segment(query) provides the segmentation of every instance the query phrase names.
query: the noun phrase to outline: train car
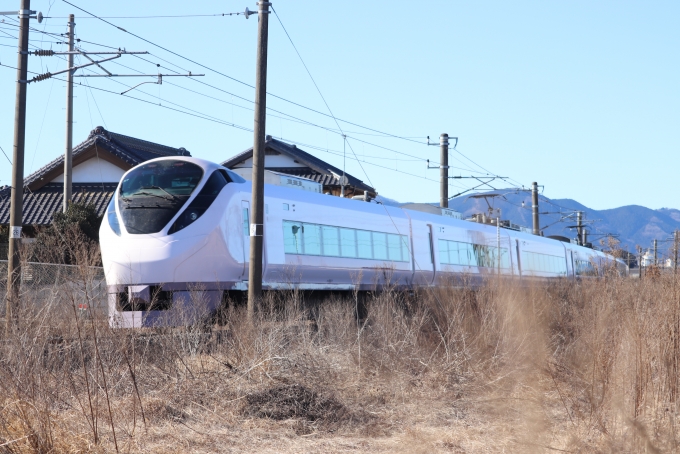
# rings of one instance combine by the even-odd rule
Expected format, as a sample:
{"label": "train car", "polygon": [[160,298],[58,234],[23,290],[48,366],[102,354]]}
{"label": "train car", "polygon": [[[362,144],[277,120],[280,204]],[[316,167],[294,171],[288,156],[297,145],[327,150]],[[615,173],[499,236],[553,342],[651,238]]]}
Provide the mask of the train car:
{"label": "train car", "polygon": [[[386,285],[407,288],[442,285],[461,276],[474,285],[494,273],[526,279],[574,278],[597,274],[598,264],[614,260],[602,252],[525,233],[414,210],[343,198],[283,186],[265,185],[263,290],[292,289],[334,291],[372,290]],[[211,314],[220,306],[225,292],[247,292],[248,283],[251,183],[218,164],[191,157],[170,157],[148,161],[128,171],[123,177],[108,207],[100,232],[101,253],[107,282],[110,325],[116,327],[139,327],[177,325]]]}

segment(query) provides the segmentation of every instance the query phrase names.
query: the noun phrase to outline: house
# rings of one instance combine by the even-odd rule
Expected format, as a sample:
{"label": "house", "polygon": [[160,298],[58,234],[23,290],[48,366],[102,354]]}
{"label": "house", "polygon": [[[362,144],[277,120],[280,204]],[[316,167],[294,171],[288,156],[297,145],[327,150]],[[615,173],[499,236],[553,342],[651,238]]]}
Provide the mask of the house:
{"label": "house", "polygon": [[[88,203],[94,205],[99,215],[103,215],[108,204],[123,174],[131,168],[150,159],[167,156],[191,156],[189,152],[183,148],[174,148],[111,132],[100,126],[91,131],[87,139],[73,148],[72,167],[72,200],[76,203]],[[63,188],[64,156],[62,155],[24,179],[23,226],[34,226],[49,225],[55,213],[61,211],[63,206]],[[8,225],[10,213],[10,186],[0,187],[0,225]]]}
{"label": "house", "polygon": [[[290,175],[314,181],[321,184],[324,192],[337,196],[341,195],[343,171],[304,151],[293,144],[289,144],[275,139],[268,135],[265,141],[265,170],[282,174]],[[222,165],[250,180],[252,173],[253,149],[252,147],[223,162]],[[362,196],[375,199],[377,193],[375,189],[353,176],[345,172],[345,178],[344,193],[345,197]]]}
{"label": "house", "polygon": [[[90,132],[88,138],[73,149],[72,190],[73,203],[93,204],[100,216],[104,214],[107,205],[124,173],[133,167],[153,158],[172,156],[192,156],[185,148],[174,148],[108,131],[99,126]],[[284,143],[267,135],[265,145],[265,170],[296,177],[300,185],[306,180],[311,180],[321,185],[323,192],[339,196],[341,192],[343,171],[290,144]],[[61,211],[63,206],[63,185],[64,155],[60,156],[24,179],[23,225],[37,227],[51,224],[54,213]],[[221,164],[250,180],[252,171],[252,147]],[[350,174],[345,173],[344,193],[346,197],[359,196],[373,198],[377,195],[375,190]],[[11,187],[4,186],[0,188],[0,225],[9,225]],[[31,228],[25,232],[30,236]]]}

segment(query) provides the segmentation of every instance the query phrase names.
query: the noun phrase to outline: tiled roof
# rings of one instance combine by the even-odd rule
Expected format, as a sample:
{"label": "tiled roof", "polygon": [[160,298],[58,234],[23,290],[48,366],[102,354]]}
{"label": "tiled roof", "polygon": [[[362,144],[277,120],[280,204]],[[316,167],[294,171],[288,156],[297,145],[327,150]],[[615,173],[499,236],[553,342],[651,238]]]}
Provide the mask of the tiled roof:
{"label": "tiled roof", "polygon": [[[265,142],[265,150],[272,150],[288,156],[307,167],[267,167],[268,170],[299,176],[311,179],[320,183],[325,186],[340,186],[340,178],[343,174],[342,170],[302,150],[295,145],[291,145],[268,136]],[[225,167],[232,168],[238,164],[252,157],[253,151],[252,147],[238,154],[221,164]],[[363,181],[345,172],[349,185],[361,190],[376,193],[375,189],[367,185]]]}
{"label": "tiled roof", "polygon": [[[125,162],[130,168],[151,159],[164,156],[191,156],[189,152],[183,148],[174,148],[107,131],[104,127],[99,126],[91,131],[87,139],[73,148],[73,159],[77,160],[78,156],[94,148],[96,152],[105,151]],[[62,153],[59,157],[25,178],[24,185],[29,186],[39,181],[46,175],[58,168],[63,168],[64,162],[64,157]]]}
{"label": "tiled roof", "polygon": [[[23,225],[47,225],[51,223],[54,213],[61,211],[63,204],[63,183],[49,183],[35,192],[28,191],[24,194],[23,207]],[[74,203],[94,204],[98,214],[103,215],[109,202],[117,187],[117,183],[72,183],[72,199]],[[0,190],[0,224],[9,224],[10,210],[10,189],[6,187]]]}
{"label": "tiled roof", "polygon": [[[189,152],[183,148],[174,148],[111,132],[100,126],[91,131],[87,139],[73,148],[73,162],[77,162],[78,158],[85,159],[93,152],[98,155],[109,154],[120,164],[127,166],[126,170],[150,159],[166,156],[191,156]],[[55,212],[61,210],[63,202],[63,183],[50,183],[49,181],[60,174],[64,164],[63,154],[24,179],[23,225],[44,225],[50,223]],[[99,214],[103,214],[107,204],[115,190],[117,183],[97,183],[97,176],[93,175],[93,183],[72,183],[73,203],[94,203]],[[0,190],[0,225],[9,224],[10,199],[10,186],[2,186]]]}

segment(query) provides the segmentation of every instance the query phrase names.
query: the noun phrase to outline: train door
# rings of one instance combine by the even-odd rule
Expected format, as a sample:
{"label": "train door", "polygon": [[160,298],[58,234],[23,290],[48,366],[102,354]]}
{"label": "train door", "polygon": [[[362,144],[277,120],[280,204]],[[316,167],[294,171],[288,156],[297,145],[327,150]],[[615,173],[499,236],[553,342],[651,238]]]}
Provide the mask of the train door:
{"label": "train door", "polygon": [[519,239],[515,239],[516,246],[517,262],[517,267],[520,278],[522,277],[522,264],[521,260],[520,251]]}
{"label": "train door", "polygon": [[430,254],[432,266],[432,277],[430,283],[433,284],[436,282],[437,270],[437,266],[436,262],[437,258],[435,254],[435,245],[434,230],[432,224],[427,224],[429,231],[429,242]]}
{"label": "train door", "polygon": [[243,279],[247,278],[249,272],[248,267],[250,247],[250,233],[249,210],[249,202],[244,200],[245,201],[241,201],[242,225],[242,234],[241,236],[243,244],[243,258],[242,256],[243,264],[243,269],[241,278]]}

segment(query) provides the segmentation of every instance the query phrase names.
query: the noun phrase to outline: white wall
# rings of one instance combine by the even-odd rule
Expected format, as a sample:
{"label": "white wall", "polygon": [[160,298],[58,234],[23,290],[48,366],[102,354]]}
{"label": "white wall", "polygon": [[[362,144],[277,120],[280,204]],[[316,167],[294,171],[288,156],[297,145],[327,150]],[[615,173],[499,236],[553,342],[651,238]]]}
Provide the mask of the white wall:
{"label": "white wall", "polygon": [[[115,183],[119,182],[125,171],[117,166],[107,161],[94,157],[76,166],[72,170],[72,183]],[[50,182],[63,183],[64,178],[63,173]]]}
{"label": "white wall", "polygon": [[[291,158],[287,156],[283,155],[265,155],[265,167],[306,167],[305,165],[297,163]],[[252,168],[252,158],[250,158],[243,163],[237,165],[236,168]]]}

